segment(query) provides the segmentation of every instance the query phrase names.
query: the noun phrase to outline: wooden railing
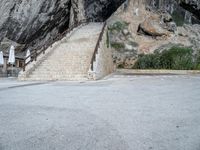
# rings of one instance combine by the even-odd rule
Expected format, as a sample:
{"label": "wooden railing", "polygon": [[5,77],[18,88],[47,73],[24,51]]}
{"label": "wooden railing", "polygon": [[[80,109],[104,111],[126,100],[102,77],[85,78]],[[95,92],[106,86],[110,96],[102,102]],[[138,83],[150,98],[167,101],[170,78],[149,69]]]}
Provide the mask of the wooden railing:
{"label": "wooden railing", "polygon": [[98,54],[98,50],[100,47],[101,42],[104,34],[105,29],[107,24],[106,21],[105,21],[101,31],[96,45],[95,48],[92,58],[90,64],[91,64],[91,68],[90,68],[92,72],[94,69],[94,63],[96,60],[96,55]]}
{"label": "wooden railing", "polygon": [[[44,55],[48,47],[52,46],[55,42],[61,40],[65,35],[69,33],[75,28],[83,24],[86,24],[90,22],[94,22],[93,21],[92,19],[84,19],[80,21],[79,22],[72,25],[65,31],[50,42],[44,46],[40,49],[36,49],[32,50],[30,55],[28,57],[24,58],[23,72],[24,70],[25,72],[27,65],[29,65],[31,62],[36,61],[37,61],[38,56],[39,56],[43,53]],[[28,62],[26,61],[29,60]]]}

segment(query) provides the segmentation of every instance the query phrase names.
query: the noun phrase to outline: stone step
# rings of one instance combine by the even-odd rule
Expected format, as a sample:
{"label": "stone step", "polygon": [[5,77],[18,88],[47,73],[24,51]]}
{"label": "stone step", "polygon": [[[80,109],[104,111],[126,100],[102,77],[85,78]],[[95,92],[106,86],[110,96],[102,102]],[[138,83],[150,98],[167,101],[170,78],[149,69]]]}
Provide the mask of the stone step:
{"label": "stone step", "polygon": [[51,59],[59,57],[61,59],[69,58],[72,59],[76,59],[83,58],[87,59],[87,57],[91,57],[91,55],[89,55],[93,52],[88,53],[89,52],[85,52],[88,54],[81,55],[75,54],[63,54],[63,53],[58,55],[54,54],[50,55],[52,56],[47,57]]}
{"label": "stone step", "polygon": [[48,76],[42,75],[44,76],[31,76],[28,78],[33,78],[37,79],[35,78],[47,80],[56,79],[74,79],[78,78],[78,79],[82,78],[83,80],[83,78],[87,79],[87,76],[80,76],[66,75],[58,76],[60,75],[55,76],[57,75]]}
{"label": "stone step", "polygon": [[54,62],[52,63],[60,62],[58,63],[63,62],[70,63],[74,62],[75,64],[77,61],[82,62],[86,61],[90,61],[91,56],[89,56],[85,58],[78,57],[80,58],[72,58],[68,57],[62,58],[58,57],[50,58],[47,60],[47,59],[43,62]]}
{"label": "stone step", "polygon": [[[58,52],[57,52],[54,54],[49,57],[59,57],[57,56],[65,57],[69,57],[70,59],[70,56],[73,56],[73,58],[77,58],[86,56],[90,56],[90,53],[93,51],[88,52],[84,51],[86,52],[83,54],[75,53],[71,53],[65,52],[67,53],[60,52],[63,54],[58,54]],[[80,50],[78,51],[81,51],[83,49],[85,49],[83,48]]]}
{"label": "stone step", "polygon": [[40,71],[44,71],[49,70],[53,71],[66,70],[71,70],[69,71],[76,70],[80,70],[89,69],[89,67],[87,66],[80,67],[79,65],[79,67],[73,66],[56,66],[58,67],[54,66],[41,66],[35,70]]}
{"label": "stone step", "polygon": [[71,64],[65,64],[59,63],[61,64],[41,64],[40,68],[41,67],[50,68],[67,68],[74,67],[81,68],[88,67],[84,65],[86,64],[85,63]]}
{"label": "stone step", "polygon": [[48,78],[50,77],[46,78],[32,77],[31,78],[27,78],[23,80],[32,81],[52,81],[56,80],[71,81],[86,81],[89,79],[87,78],[80,78],[74,77],[75,78],[70,78],[66,77],[68,78],[63,77],[55,78]]}
{"label": "stone step", "polygon": [[80,67],[72,66],[61,66],[55,67],[57,66],[50,66],[52,67],[48,66],[41,66],[35,70],[42,71],[49,70],[53,71],[66,70],[71,70],[69,71],[74,70],[78,70],[89,69],[89,66],[83,67],[85,66],[82,67],[78,66]]}
{"label": "stone step", "polygon": [[49,61],[45,61],[40,65],[44,65],[45,67],[45,65],[50,66],[59,66],[64,65],[62,66],[68,65],[66,66],[71,66],[75,65],[75,66],[89,63],[91,61],[87,60],[88,61],[84,60],[86,61],[80,61],[72,62],[74,61],[67,62],[63,61],[57,62],[59,61],[55,62]]}
{"label": "stone step", "polygon": [[29,76],[31,77],[35,77],[33,76],[37,77],[35,76],[42,77],[55,76],[59,76],[72,77],[84,77],[87,75],[83,74],[73,74],[69,73],[71,74],[33,74]]}
{"label": "stone step", "polygon": [[31,74],[35,74],[37,75],[42,74],[83,74],[87,73],[87,70],[83,71],[81,70],[82,71],[76,70],[72,71],[74,70],[68,71],[69,70],[65,71],[54,71],[48,70],[50,71],[38,71]]}
{"label": "stone step", "polygon": [[65,70],[78,70],[82,69],[80,70],[85,69],[89,69],[89,66],[85,66],[80,64],[81,65],[59,65],[61,66],[55,65],[42,65],[35,70],[39,70],[43,68],[45,69],[43,70],[49,70],[49,69],[53,71],[64,69]]}
{"label": "stone step", "polygon": [[61,40],[53,50],[51,54],[44,58],[40,64],[34,70],[29,76],[28,79],[31,80],[87,80],[87,75],[90,65],[90,61],[92,57],[97,40],[102,28],[103,24],[90,24],[85,26],[84,26],[73,32],[70,37]]}

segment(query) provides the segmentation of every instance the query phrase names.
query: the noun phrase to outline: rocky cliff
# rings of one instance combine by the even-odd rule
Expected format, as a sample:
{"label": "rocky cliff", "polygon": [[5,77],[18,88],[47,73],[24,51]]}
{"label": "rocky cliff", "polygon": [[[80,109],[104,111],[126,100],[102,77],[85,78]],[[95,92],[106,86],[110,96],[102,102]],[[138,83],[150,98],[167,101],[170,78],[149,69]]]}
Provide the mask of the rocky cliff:
{"label": "rocky cliff", "polygon": [[70,25],[79,21],[83,19],[88,18],[94,19],[94,21],[103,21],[109,17],[123,2],[123,0],[103,0],[99,1],[89,0],[28,0],[30,1],[24,0],[12,0],[14,1],[6,0],[0,0],[0,42],[4,44],[3,40],[7,39],[11,40],[19,44],[25,44],[37,46],[44,45],[46,41],[53,38],[67,29]]}
{"label": "rocky cliff", "polygon": [[200,19],[200,0],[180,0],[177,2],[181,5],[180,6],[189,11],[197,18]]}
{"label": "rocky cliff", "polygon": [[[64,31],[71,25],[83,19],[88,18],[92,19],[95,21],[103,21],[107,19],[124,1],[128,5],[131,0],[27,0],[12,0],[14,1],[6,0],[0,0],[0,40],[1,44],[4,44],[4,41],[8,39],[18,44],[36,47],[44,45],[48,41],[53,38],[57,36]],[[164,9],[173,13],[173,12],[179,4],[182,8],[186,9],[192,13],[189,15],[189,21],[192,18],[199,19],[199,8],[200,0],[189,0],[185,1],[177,0],[177,2],[170,0],[134,0],[134,5],[140,4],[144,4],[154,9]],[[188,15],[183,14],[187,17]]]}
{"label": "rocky cliff", "polygon": [[199,52],[200,42],[200,25],[196,24],[200,21],[197,15],[195,14],[199,12],[199,1],[190,0],[186,1],[182,1],[162,0],[129,0],[123,7],[119,8],[116,14],[109,19],[109,40],[113,49],[113,57],[114,61],[118,67],[129,68],[133,68],[134,65],[140,54],[150,54],[156,51],[160,51],[169,49],[174,46],[190,47],[194,50],[194,54],[197,54]]}
{"label": "rocky cliff", "polygon": [[149,3],[149,0],[147,0],[149,4],[152,8],[161,9],[161,10],[165,10],[172,14],[180,14],[178,15],[182,16],[189,21],[195,23],[200,21],[198,21],[200,18],[200,1],[198,0],[153,0]]}

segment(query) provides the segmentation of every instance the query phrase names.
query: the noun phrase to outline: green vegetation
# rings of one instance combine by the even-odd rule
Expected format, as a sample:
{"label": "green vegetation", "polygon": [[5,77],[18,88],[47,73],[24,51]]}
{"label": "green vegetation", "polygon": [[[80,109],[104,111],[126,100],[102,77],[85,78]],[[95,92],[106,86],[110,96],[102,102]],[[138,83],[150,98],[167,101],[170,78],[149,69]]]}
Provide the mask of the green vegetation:
{"label": "green vegetation", "polygon": [[176,11],[174,11],[172,15],[172,17],[177,26],[183,26],[184,22],[184,16],[179,13]]}
{"label": "green vegetation", "polygon": [[196,63],[196,69],[200,70],[200,50],[199,50],[196,56],[196,61],[195,59]]}
{"label": "green vegetation", "polygon": [[[110,41],[110,46],[116,50],[120,50],[125,48],[125,41],[121,40],[123,41],[120,41],[116,42],[116,40],[112,40],[117,38],[115,37],[120,37],[120,35],[121,35],[123,30],[126,29],[128,29],[129,23],[128,23],[124,21],[117,21],[108,27],[107,40],[107,47]],[[136,45],[137,45],[137,43],[133,42],[135,43],[130,43]],[[109,39],[109,35],[111,35],[111,39]],[[123,35],[122,36],[124,36],[125,40],[127,38]]]}
{"label": "green vegetation", "polygon": [[125,47],[123,43],[121,43],[113,42],[112,44],[111,42],[111,47],[118,50],[121,49],[123,49]]}
{"label": "green vegetation", "polygon": [[133,46],[134,47],[138,47],[139,46],[138,43],[131,41],[129,41],[128,44]]}
{"label": "green vegetation", "polygon": [[161,51],[163,52],[156,52],[153,54],[144,55],[140,55],[134,67],[136,69],[166,69],[183,70],[189,70],[200,69],[200,55],[198,59],[194,59],[193,55],[193,51],[191,48],[175,47],[170,48],[172,49]]}
{"label": "green vegetation", "polygon": [[123,64],[120,64],[116,67],[120,69],[124,68],[124,65]]}
{"label": "green vegetation", "polygon": [[118,21],[113,24],[108,27],[110,28],[108,28],[111,32],[115,30],[119,32],[123,30],[123,29],[127,29],[129,24],[129,23],[122,21]]}

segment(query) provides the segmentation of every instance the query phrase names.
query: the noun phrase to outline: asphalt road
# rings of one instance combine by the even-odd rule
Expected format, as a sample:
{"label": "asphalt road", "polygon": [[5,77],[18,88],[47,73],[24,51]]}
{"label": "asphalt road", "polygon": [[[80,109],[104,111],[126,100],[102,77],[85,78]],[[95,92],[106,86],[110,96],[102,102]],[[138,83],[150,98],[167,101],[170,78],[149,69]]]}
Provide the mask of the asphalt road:
{"label": "asphalt road", "polygon": [[14,80],[0,80],[0,150],[200,150],[200,76],[191,76],[187,75],[177,76],[130,76],[116,75],[108,79],[95,82],[50,82],[46,83],[22,82],[18,82]]}

